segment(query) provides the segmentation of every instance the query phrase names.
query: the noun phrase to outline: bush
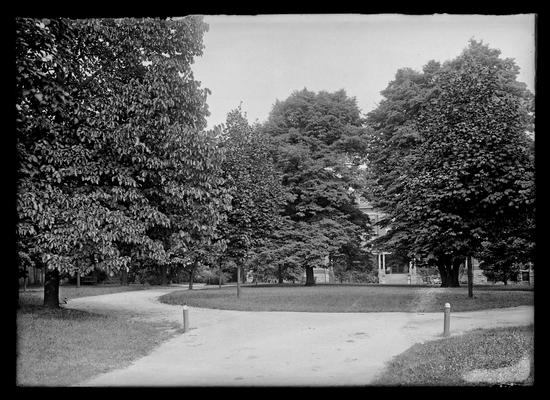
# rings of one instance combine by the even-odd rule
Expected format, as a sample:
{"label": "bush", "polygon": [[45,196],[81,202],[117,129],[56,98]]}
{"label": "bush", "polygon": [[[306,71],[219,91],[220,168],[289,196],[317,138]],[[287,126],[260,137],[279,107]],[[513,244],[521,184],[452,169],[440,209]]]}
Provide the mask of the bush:
{"label": "bush", "polygon": [[128,283],[137,283],[144,284],[146,283],[150,285],[161,285],[161,280],[158,271],[155,267],[148,267],[144,268],[131,268],[128,274]]}
{"label": "bush", "polygon": [[[85,274],[81,274],[81,278],[86,276],[95,276],[98,283],[100,283],[108,279],[109,279],[109,273],[99,268],[93,268],[95,269]],[[73,285],[77,283],[76,273],[70,272],[61,272],[60,277],[61,281]]]}
{"label": "bush", "polygon": [[[375,284],[379,283],[378,272],[373,270],[368,271],[352,271],[351,276],[351,283],[360,283]],[[339,283],[348,283],[350,280],[350,275],[348,271],[343,271],[339,273],[335,273],[335,281]]]}
{"label": "bush", "polygon": [[422,282],[429,284],[434,284],[439,285],[441,282],[440,274],[436,266],[429,265],[421,265],[423,266],[418,266],[417,271],[417,275],[421,277]]}
{"label": "bush", "polygon": [[483,274],[491,281],[496,282],[502,282],[506,285],[510,281],[517,282],[517,278],[521,268],[522,268],[522,265],[518,263],[510,264],[500,263],[493,265],[489,265],[482,262],[479,267],[483,270]]}
{"label": "bush", "polygon": [[[215,270],[207,270],[202,273],[200,278],[200,282],[206,283],[208,285],[219,285],[220,274],[219,269]],[[221,285],[225,284],[230,281],[231,274],[227,272],[222,271],[221,276]]]}
{"label": "bush", "polygon": [[378,272],[373,271],[370,271],[366,272],[354,272],[353,275],[353,281],[357,283],[378,283],[379,281],[378,276]]}

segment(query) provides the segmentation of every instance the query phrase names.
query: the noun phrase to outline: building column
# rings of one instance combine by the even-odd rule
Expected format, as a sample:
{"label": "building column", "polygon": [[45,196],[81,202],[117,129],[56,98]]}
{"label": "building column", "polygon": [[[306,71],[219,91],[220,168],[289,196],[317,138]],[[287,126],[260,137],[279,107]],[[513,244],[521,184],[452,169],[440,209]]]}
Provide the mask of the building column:
{"label": "building column", "polygon": [[383,255],[380,253],[377,254],[378,262],[378,274],[379,284],[385,284],[385,275],[384,262]]}

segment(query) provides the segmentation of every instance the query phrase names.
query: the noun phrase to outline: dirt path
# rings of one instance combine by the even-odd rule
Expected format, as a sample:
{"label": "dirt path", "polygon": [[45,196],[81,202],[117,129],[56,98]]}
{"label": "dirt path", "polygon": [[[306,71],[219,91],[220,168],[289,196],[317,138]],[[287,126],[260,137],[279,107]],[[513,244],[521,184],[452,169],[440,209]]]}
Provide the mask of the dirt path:
{"label": "dirt path", "polygon": [[[415,343],[440,338],[443,328],[443,313],[319,313],[297,312],[252,312],[208,309],[189,307],[190,331],[165,342],[145,357],[138,360],[126,368],[99,375],[78,386],[296,386],[365,385],[372,381],[382,370],[386,362]],[[160,303],[156,298],[176,288],[163,288],[74,299],[69,302],[68,307],[102,313],[116,314],[170,325],[182,323],[182,307]],[[532,305],[512,308],[451,314],[451,334],[456,335],[472,329],[533,324],[534,312]]]}
{"label": "dirt path", "polygon": [[438,290],[438,288],[431,287],[426,290],[419,290],[417,295],[414,300],[413,311],[416,312],[422,312],[432,303],[435,296]]}

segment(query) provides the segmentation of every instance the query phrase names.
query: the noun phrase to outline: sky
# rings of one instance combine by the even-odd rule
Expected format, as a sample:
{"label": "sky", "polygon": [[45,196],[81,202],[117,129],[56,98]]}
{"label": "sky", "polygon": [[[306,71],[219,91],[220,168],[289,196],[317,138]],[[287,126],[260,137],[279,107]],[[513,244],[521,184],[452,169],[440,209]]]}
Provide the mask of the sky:
{"label": "sky", "polygon": [[481,40],[493,48],[499,49],[503,58],[513,58],[520,67],[519,81],[525,82],[534,93],[535,79],[535,14],[501,15],[451,15],[445,14],[425,15],[373,14],[314,14],[292,15],[204,15],[204,21],[210,26],[203,39],[204,48],[202,57],[196,57],[192,68],[196,80],[211,91],[207,101],[209,107],[208,128],[224,122],[228,112],[241,105],[251,123],[265,121],[276,100],[285,100],[293,92],[304,88],[316,92],[323,90],[331,92],[344,89],[349,97],[355,97],[363,115],[373,110],[382,99],[380,92],[393,80],[398,69],[408,67],[419,71],[430,59],[443,62],[457,57],[467,46],[470,39]]}

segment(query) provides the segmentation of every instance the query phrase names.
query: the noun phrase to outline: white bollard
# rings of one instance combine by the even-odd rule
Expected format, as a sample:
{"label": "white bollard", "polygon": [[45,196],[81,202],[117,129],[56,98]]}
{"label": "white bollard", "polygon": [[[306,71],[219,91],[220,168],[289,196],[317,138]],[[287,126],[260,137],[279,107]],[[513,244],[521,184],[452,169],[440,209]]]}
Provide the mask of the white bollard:
{"label": "white bollard", "polygon": [[185,305],[183,305],[183,329],[184,333],[188,331],[189,327],[189,320],[188,311],[188,307],[185,303]]}
{"label": "white bollard", "polygon": [[450,334],[450,311],[451,307],[450,303],[445,303],[444,310],[444,331],[443,336],[449,336]]}

